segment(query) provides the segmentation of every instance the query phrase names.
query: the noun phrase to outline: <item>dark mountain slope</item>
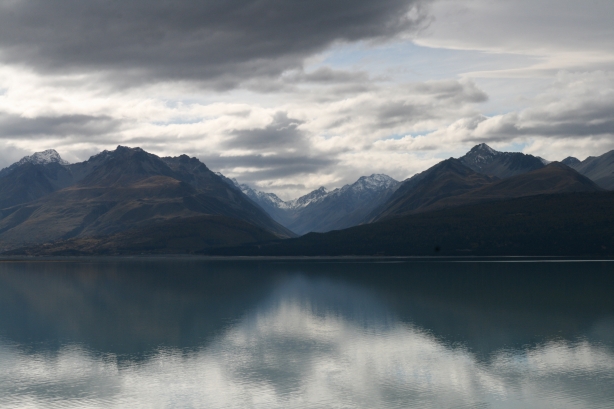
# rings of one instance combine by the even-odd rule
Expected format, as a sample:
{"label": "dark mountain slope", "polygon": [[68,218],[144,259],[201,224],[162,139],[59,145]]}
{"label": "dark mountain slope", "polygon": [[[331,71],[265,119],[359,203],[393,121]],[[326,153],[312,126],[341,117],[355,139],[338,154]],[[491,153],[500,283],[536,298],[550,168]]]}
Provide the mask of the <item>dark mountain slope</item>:
{"label": "dark mountain slope", "polygon": [[[131,148],[118,146],[116,150],[111,152],[105,151],[100,154],[93,157],[81,166],[83,169],[83,178],[77,177],[76,186],[93,188],[96,187],[113,187],[128,186],[136,182],[152,176],[164,176],[178,179],[177,176],[172,170],[162,159],[139,148]],[[72,167],[77,169],[77,165]]]}
{"label": "dark mountain slope", "polygon": [[40,243],[61,239],[96,236],[112,234],[134,228],[140,228],[166,220],[204,215],[219,215],[244,221],[267,230],[280,237],[293,237],[292,233],[274,221],[262,210],[238,190],[230,188],[215,173],[187,158],[167,159],[175,169],[161,159],[138,148],[118,147],[117,151],[101,153],[76,167],[78,176],[81,180],[69,187],[52,193],[34,201],[0,210],[0,242],[5,249],[29,243]]}
{"label": "dark mountain slope", "polygon": [[582,162],[578,159],[574,157],[569,156],[561,161],[561,163],[562,163],[573,168],[577,165],[581,163]]}
{"label": "dark mountain slope", "polygon": [[461,255],[502,256],[549,256],[614,255],[614,192],[596,192],[592,193],[571,193],[552,195],[541,195],[409,215],[379,222],[326,233],[311,233],[299,238],[258,245],[212,250],[207,254],[257,256],[333,256],[356,255],[419,256],[457,256]]}
{"label": "dark mountain slope", "polygon": [[578,192],[597,192],[603,190],[592,181],[564,164],[557,162],[553,162],[542,168],[523,174],[489,184],[457,196],[445,198],[418,210],[425,211],[480,203],[488,201],[503,200],[528,196]]}
{"label": "dark mountain slope", "polygon": [[88,237],[71,239],[17,250],[8,252],[9,255],[46,255],[50,256],[67,255],[145,254],[187,254],[206,250],[213,247],[228,246],[235,246],[250,243],[271,241],[279,238],[266,230],[243,221],[223,216],[197,216],[170,220],[102,237]]}
{"label": "dark mountain slope", "polygon": [[467,167],[458,159],[450,158],[407,180],[402,184],[386,203],[371,214],[370,222],[377,221],[420,210],[450,196],[458,196],[495,181],[495,178],[475,172]]}
{"label": "dark mountain slope", "polygon": [[51,149],[42,152],[38,152],[30,156],[25,157],[8,167],[0,170],[0,209],[32,201],[58,190],[71,185],[73,181],[73,175],[67,166],[68,162],[64,161],[55,150]]}
{"label": "dark mountain slope", "polygon": [[58,163],[38,164],[28,163],[24,163],[10,172],[0,179],[0,209],[6,208],[35,200],[72,184],[73,180],[72,175],[66,167]]}
{"label": "dark mountain slope", "polygon": [[544,166],[543,161],[539,158],[518,152],[499,152],[482,143],[472,148],[469,152],[459,159],[464,165],[477,172],[503,179],[538,169]]}
{"label": "dark mountain slope", "polygon": [[591,179],[597,184],[603,188],[610,190],[614,190],[614,150],[597,157],[590,157],[579,163],[576,162],[569,165],[580,173]]}

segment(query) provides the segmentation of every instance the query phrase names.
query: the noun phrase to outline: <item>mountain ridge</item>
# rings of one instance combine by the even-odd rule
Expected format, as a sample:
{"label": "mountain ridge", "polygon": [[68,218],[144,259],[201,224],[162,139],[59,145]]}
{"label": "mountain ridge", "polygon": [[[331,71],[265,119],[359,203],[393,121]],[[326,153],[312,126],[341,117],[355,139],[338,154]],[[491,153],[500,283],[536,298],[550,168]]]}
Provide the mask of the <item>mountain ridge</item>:
{"label": "mountain ridge", "polygon": [[[46,166],[59,166],[70,174],[71,179],[68,187],[59,186],[32,200],[0,209],[0,242],[4,248],[33,243],[114,234],[134,228],[142,228],[156,223],[203,215],[220,215],[250,223],[283,238],[295,236],[276,222],[265,212],[239,191],[231,188],[197,159],[185,156],[162,158],[139,149],[119,146],[115,151],[105,151],[93,156],[87,161],[65,166],[53,163],[43,165],[23,164],[15,170]],[[10,175],[0,180],[0,189],[3,181],[11,179]]]}
{"label": "mountain ridge", "polygon": [[484,142],[473,147],[472,149],[459,159],[463,164],[476,172],[485,174],[489,176],[494,176],[502,179],[524,173],[544,167],[548,161],[542,158],[537,157],[519,152],[501,152],[493,149]]}
{"label": "mountain ridge", "polygon": [[[69,164],[53,149],[33,154],[0,171],[0,250],[55,242],[66,251],[73,245],[94,252],[104,247],[107,252],[135,251],[152,246],[154,252],[177,251],[177,243],[186,242],[186,251],[206,252],[210,246],[248,245],[250,241],[270,241],[272,237],[287,238],[311,232],[323,233],[393,219],[457,208],[474,208],[496,202],[506,203],[523,197],[602,192],[604,183],[613,173],[614,151],[582,161],[569,157],[561,162],[550,162],[542,158],[517,152],[500,152],[481,143],[459,158],[449,158],[401,182],[381,173],[362,176],[353,183],[330,190],[323,186],[296,199],[285,201],[273,193],[262,192],[212,171],[196,158],[187,156],[159,157],[142,149],[122,146],[93,155],[86,161]],[[219,229],[223,234],[215,236],[214,232],[199,231],[185,220],[192,220],[204,229]],[[160,229],[167,229],[169,240],[160,235]],[[205,247],[189,246],[189,240]],[[139,246],[129,246],[130,241],[140,242]],[[147,235],[159,237],[148,241]]]}
{"label": "mountain ridge", "polygon": [[[582,174],[588,177],[600,186],[609,190],[614,190],[614,150],[613,150],[596,157],[592,156],[587,157],[584,161],[580,161],[575,158],[570,158],[575,160],[568,165]],[[570,159],[569,157],[564,160]]]}
{"label": "mountain ridge", "polygon": [[287,201],[282,200],[272,193],[261,192],[234,181],[235,185],[270,214],[277,221],[299,235],[313,231],[326,231],[344,228],[364,222],[366,214],[389,197],[399,184],[399,182],[384,174],[373,174],[369,176],[362,176],[355,182],[329,191],[323,186],[307,194],[295,199]]}

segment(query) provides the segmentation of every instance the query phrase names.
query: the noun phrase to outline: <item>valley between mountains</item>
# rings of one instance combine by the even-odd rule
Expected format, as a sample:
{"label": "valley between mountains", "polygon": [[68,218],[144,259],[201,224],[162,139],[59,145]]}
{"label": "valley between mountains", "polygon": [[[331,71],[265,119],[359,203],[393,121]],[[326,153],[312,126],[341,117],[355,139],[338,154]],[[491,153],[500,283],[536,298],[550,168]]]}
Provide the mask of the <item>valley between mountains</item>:
{"label": "valley between mountains", "polygon": [[182,155],[178,157],[158,157],[139,148],[118,147],[115,151],[104,151],[83,162],[68,164],[53,150],[36,153],[0,171],[0,252],[6,255],[41,255],[191,254],[265,256],[307,256],[382,255],[386,256],[545,255],[612,256],[614,248],[614,151],[582,161],[571,157],[557,163],[518,152],[499,152],[481,143],[459,158],[450,158],[401,182],[380,174],[360,177],[355,183],[328,191],[324,186],[295,200],[284,201],[272,193],[262,192],[212,171],[197,159]]}

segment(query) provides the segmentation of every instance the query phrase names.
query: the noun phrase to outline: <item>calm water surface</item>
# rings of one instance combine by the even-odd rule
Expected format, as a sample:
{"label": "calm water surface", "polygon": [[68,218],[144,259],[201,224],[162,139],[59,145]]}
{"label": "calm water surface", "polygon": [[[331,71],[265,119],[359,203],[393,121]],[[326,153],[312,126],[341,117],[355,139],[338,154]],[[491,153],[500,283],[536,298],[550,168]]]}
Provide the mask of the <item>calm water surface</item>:
{"label": "calm water surface", "polygon": [[323,261],[208,261],[189,259],[127,259],[48,262],[0,262],[0,408],[609,408],[614,408],[614,262],[468,262],[428,261],[379,262]]}

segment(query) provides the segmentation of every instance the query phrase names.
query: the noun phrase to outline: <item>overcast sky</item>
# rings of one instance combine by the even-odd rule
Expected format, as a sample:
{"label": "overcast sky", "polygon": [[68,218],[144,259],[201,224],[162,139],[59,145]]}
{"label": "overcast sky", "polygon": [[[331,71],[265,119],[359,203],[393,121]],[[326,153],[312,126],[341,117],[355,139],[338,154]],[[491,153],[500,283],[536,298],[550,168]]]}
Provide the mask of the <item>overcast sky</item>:
{"label": "overcast sky", "polygon": [[332,189],[373,173],[384,173],[401,180],[448,157],[461,155],[477,143],[485,142],[499,150],[523,151],[556,161],[571,155],[582,159],[614,149],[614,0],[263,0],[0,0],[0,168],[34,152],[54,148],[69,162],[81,161],[104,149],[114,149],[118,144],[141,148],[162,156],[186,153],[199,158],[212,169],[288,200],[323,185]]}

